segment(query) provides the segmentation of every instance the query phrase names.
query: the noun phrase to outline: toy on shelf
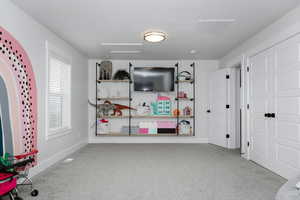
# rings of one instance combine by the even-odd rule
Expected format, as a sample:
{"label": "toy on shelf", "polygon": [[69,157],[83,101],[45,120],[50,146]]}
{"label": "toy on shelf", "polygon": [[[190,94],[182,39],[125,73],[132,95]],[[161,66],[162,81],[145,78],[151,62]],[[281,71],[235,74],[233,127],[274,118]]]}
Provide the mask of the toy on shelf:
{"label": "toy on shelf", "polygon": [[138,134],[139,132],[139,126],[130,126],[132,127],[126,126],[122,126],[121,129],[121,133],[124,134],[129,134],[131,131],[131,134]]}
{"label": "toy on shelf", "polygon": [[178,109],[174,109],[173,112],[173,116],[180,116],[180,110]]}
{"label": "toy on shelf", "polygon": [[154,122],[140,122],[138,128],[139,126],[139,134],[147,134],[151,135],[158,134],[176,134],[176,129],[177,123],[172,121],[158,121]]}
{"label": "toy on shelf", "polygon": [[97,108],[97,113],[98,117],[113,116],[122,116],[122,111],[120,111],[126,109],[137,110],[131,107],[119,104],[114,104],[109,101],[106,100],[103,104],[97,104],[99,105],[94,104],[89,101],[89,104]]}
{"label": "toy on shelf", "polygon": [[157,127],[158,134],[176,134],[176,125],[177,123],[173,121],[157,121],[157,125],[158,129]]}
{"label": "toy on shelf", "polygon": [[149,105],[145,102],[141,103],[140,102],[138,106],[137,107],[137,115],[141,116],[145,116],[150,115],[151,111],[150,105]]}
{"label": "toy on shelf", "polygon": [[164,116],[172,115],[171,114],[171,101],[169,97],[163,96],[158,96],[157,101],[152,103],[151,103],[153,115]]}
{"label": "toy on shelf", "polygon": [[114,74],[113,79],[114,80],[130,80],[130,74],[125,70],[119,70]]}
{"label": "toy on shelf", "polygon": [[192,131],[192,128],[190,122],[186,120],[183,120],[178,123],[178,127],[179,135],[190,135]]}
{"label": "toy on shelf", "polygon": [[100,64],[100,71],[99,80],[110,80],[112,77],[112,62],[110,61],[102,61]]}
{"label": "toy on shelf", "polygon": [[183,115],[188,116],[190,116],[192,112],[192,111],[191,107],[187,106],[183,109]]}
{"label": "toy on shelf", "polygon": [[192,74],[190,72],[186,71],[182,71],[182,73],[181,71],[177,77],[177,80],[182,81],[187,80],[191,80],[192,78]]}
{"label": "toy on shelf", "polygon": [[158,133],[158,129],[157,124],[156,122],[140,122],[139,125],[139,134],[156,134]]}
{"label": "toy on shelf", "polygon": [[98,127],[97,125],[98,129],[98,134],[108,134],[110,131],[110,125],[109,121],[105,119],[102,119],[98,121]]}
{"label": "toy on shelf", "polygon": [[178,92],[178,97],[176,98],[187,98],[187,93],[186,93],[182,91]]}

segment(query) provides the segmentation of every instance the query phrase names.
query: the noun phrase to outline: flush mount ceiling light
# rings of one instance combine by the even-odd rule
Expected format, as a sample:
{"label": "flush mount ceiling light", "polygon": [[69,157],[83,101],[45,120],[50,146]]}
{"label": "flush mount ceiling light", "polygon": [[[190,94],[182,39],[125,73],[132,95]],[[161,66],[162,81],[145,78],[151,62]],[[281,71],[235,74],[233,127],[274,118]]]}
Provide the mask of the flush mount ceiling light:
{"label": "flush mount ceiling light", "polygon": [[190,54],[194,54],[198,52],[195,50],[190,50]]}
{"label": "flush mount ceiling light", "polygon": [[154,43],[161,42],[165,40],[166,40],[167,36],[166,33],[154,31],[150,31],[152,32],[146,32],[144,35],[144,40],[150,42]]}

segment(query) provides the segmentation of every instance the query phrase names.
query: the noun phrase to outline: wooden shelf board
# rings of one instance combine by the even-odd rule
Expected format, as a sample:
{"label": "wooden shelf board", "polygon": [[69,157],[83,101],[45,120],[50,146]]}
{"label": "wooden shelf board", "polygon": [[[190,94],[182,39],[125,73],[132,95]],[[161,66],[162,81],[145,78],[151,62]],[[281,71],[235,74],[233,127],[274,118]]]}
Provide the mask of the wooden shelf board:
{"label": "wooden shelf board", "polygon": [[192,134],[179,134],[178,136],[182,137],[186,137],[193,136]]}
{"label": "wooden shelf board", "polygon": [[129,83],[129,80],[97,80],[98,83],[104,82],[111,83]]}
{"label": "wooden shelf board", "polygon": [[178,80],[179,83],[193,83],[195,81],[193,80]]}
{"label": "wooden shelf board", "polygon": [[[171,119],[175,119],[178,117],[176,116],[132,116],[132,118],[160,118]],[[185,116],[181,115],[177,118],[193,118],[193,116]]]}
{"label": "wooden shelf board", "polygon": [[[142,119],[148,119],[146,118],[151,119],[151,118],[158,119],[175,119],[178,117],[176,116],[131,116],[131,118]],[[119,119],[125,118],[129,118],[129,116],[101,116],[97,118],[112,119],[121,118]],[[182,115],[177,118],[193,118],[193,116],[184,116]]]}
{"label": "wooden shelf board", "polygon": [[177,135],[177,133],[170,133],[160,134],[162,133],[158,134],[133,134],[129,135],[129,133],[113,133],[99,134],[98,132],[97,136],[108,136],[106,137],[115,136],[134,136],[149,137],[160,137],[167,136],[165,137],[176,136],[192,136],[190,135]]}
{"label": "wooden shelf board", "polygon": [[103,100],[128,100],[131,98],[127,97],[111,97],[109,98],[98,98],[98,101]]}
{"label": "wooden shelf board", "polygon": [[105,134],[99,134],[98,132],[97,136],[129,136],[129,133],[122,133],[113,132]]}
{"label": "wooden shelf board", "polygon": [[143,136],[147,137],[147,136],[149,137],[154,136],[152,137],[165,136],[177,136],[177,132],[176,134],[171,133],[173,134],[169,134],[165,133],[167,134],[131,134],[131,136]]}
{"label": "wooden shelf board", "polygon": [[176,98],[177,100],[182,101],[191,101],[195,99],[191,98]]}
{"label": "wooden shelf board", "polygon": [[120,119],[125,118],[129,118],[129,116],[101,116],[99,117],[98,116],[98,120],[100,118],[109,119],[118,119],[119,118]]}
{"label": "wooden shelf board", "polygon": [[129,135],[129,133],[117,133],[117,132],[115,133],[111,132],[113,133],[101,134],[97,134],[97,136],[108,136],[106,137],[115,136],[135,136],[154,137],[173,136],[185,137],[189,137],[193,136],[191,134],[177,135],[177,133],[173,134],[175,133],[158,134],[133,134]]}

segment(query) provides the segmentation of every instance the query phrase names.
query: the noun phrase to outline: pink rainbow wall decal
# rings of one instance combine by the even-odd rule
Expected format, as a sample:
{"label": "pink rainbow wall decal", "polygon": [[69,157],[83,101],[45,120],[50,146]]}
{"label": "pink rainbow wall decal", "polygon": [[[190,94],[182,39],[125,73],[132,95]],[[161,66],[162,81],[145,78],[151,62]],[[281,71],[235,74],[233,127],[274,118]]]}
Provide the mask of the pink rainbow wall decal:
{"label": "pink rainbow wall decal", "polygon": [[[5,121],[10,121],[11,131],[11,135],[13,147],[13,154],[19,154],[28,153],[36,149],[37,149],[37,92],[34,74],[31,63],[27,54],[17,40],[9,33],[0,26],[0,76],[6,86],[6,91],[9,100],[8,106],[9,108],[9,119]],[[7,133],[3,130],[5,138]],[[2,119],[7,116],[1,115]],[[5,91],[1,89],[0,94]],[[5,120],[1,120],[3,124]],[[3,105],[0,101],[0,106]]]}

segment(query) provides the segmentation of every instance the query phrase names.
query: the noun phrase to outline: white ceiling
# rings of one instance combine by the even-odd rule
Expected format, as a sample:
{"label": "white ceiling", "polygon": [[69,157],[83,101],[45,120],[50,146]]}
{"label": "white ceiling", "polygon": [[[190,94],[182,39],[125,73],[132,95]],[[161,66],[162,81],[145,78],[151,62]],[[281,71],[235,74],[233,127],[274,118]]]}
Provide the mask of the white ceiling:
{"label": "white ceiling", "polygon": [[[280,17],[299,4],[299,0],[146,0],[35,0],[12,0],[16,4],[40,22],[45,25],[75,47],[80,50],[91,58],[130,59],[217,59],[225,55],[229,51]],[[120,42],[124,43],[133,42],[143,42],[142,32],[151,29],[165,31],[168,35],[168,39],[160,44],[153,44],[145,43],[141,46],[100,46],[104,42]],[[198,23],[198,19],[236,19],[235,23]],[[138,54],[110,54],[111,50],[142,51]],[[197,54],[191,54],[190,50],[196,50]]]}

